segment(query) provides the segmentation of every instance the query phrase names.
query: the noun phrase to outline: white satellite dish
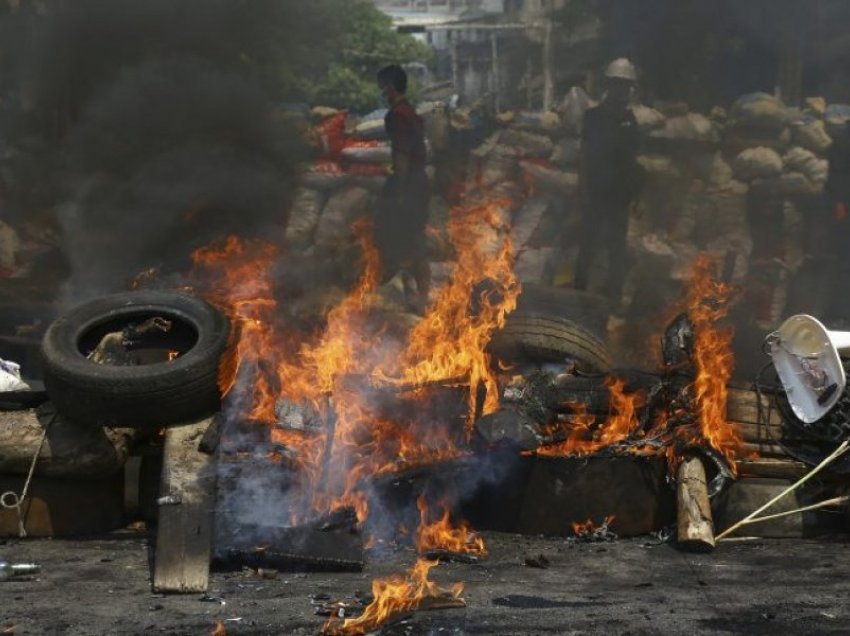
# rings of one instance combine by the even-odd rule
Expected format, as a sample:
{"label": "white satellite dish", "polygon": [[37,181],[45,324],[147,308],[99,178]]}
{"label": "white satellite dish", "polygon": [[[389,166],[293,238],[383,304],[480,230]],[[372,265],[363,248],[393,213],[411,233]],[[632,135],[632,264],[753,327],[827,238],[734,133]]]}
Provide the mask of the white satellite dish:
{"label": "white satellite dish", "polygon": [[850,332],[829,331],[820,321],[810,315],[796,315],[787,319],[778,329],[767,337],[771,358],[787,395],[789,403],[795,416],[805,423],[812,423],[822,418],[832,409],[840,398],[846,386],[846,376],[839,353],[843,351],[850,352]]}

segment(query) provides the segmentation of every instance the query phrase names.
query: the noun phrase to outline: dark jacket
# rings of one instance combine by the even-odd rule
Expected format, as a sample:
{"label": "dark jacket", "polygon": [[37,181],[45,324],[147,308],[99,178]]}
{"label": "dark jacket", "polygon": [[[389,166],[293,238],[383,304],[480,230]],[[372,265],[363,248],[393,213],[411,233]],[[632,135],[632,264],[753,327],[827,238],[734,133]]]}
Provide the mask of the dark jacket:
{"label": "dark jacket", "polygon": [[639,142],[637,122],[631,109],[612,106],[607,101],[585,112],[582,136],[582,166],[585,192],[592,200],[626,204],[633,200],[640,188],[642,172],[637,162]]}

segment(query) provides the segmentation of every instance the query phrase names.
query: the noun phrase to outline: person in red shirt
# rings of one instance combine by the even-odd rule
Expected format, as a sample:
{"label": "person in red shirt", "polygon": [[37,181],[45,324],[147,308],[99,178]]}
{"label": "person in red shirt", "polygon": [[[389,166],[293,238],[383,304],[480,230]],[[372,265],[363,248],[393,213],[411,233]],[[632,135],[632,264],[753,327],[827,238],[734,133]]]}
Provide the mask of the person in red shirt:
{"label": "person in red shirt", "polygon": [[[382,191],[375,222],[375,235],[385,282],[401,271],[406,274],[404,278],[405,290],[409,301],[416,310],[422,311],[427,304],[430,287],[430,270],[426,255],[425,227],[429,209],[430,188],[425,170],[426,156],[424,122],[406,98],[407,74],[399,65],[390,65],[380,70],[376,78],[383,99],[389,107],[385,119],[385,127],[391,143],[392,157],[392,171]],[[416,293],[411,290],[411,275],[416,284]]]}

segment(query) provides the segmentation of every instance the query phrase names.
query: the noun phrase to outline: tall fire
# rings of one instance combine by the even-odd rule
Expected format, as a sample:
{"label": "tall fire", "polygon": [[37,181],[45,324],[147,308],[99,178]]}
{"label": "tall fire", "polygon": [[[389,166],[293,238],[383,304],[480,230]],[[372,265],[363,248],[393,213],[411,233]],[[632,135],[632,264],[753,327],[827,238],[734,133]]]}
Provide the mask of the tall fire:
{"label": "tall fire", "polygon": [[[491,337],[516,307],[521,288],[513,269],[514,252],[504,219],[515,205],[509,198],[472,196],[452,208],[447,229],[456,259],[448,282],[436,290],[423,317],[405,333],[375,309],[381,305],[380,264],[368,220],[360,220],[352,227],[362,253],[361,275],[352,290],[327,313],[318,329],[307,334],[288,323],[280,309],[273,269],[284,255],[271,243],[232,237],[194,253],[193,285],[230,315],[238,334],[221,366],[221,388],[227,395],[228,419],[266,428],[269,440],[291,449],[298,475],[287,503],[292,524],[348,506],[355,509],[360,526],[370,529],[370,479],[467,454],[475,417],[500,409],[500,389],[487,346]],[[688,312],[696,336],[691,357],[695,372],[690,390],[698,426],[676,427],[673,406],[647,419],[648,392],[612,375],[606,379],[608,414],[590,413],[583,403],[568,404],[569,417],[548,429],[560,435],[560,442],[540,446],[536,453],[549,457],[590,456],[602,453],[678,456],[676,448],[701,441],[722,453],[733,466],[740,440],[726,418],[726,384],[732,372],[731,331],[717,325],[728,310],[732,291],[712,278],[713,262],[704,256],[696,260],[688,290]],[[448,593],[427,580],[433,562],[420,560],[407,576],[374,580],[374,600],[359,618],[329,621],[324,628],[327,634],[361,634],[402,613],[438,599],[458,601],[462,585]],[[413,536],[419,554],[431,558],[447,555],[487,556],[483,540],[463,520],[453,524],[450,507],[444,501],[434,507],[418,496],[419,525]],[[461,418],[432,407],[448,393],[465,392],[465,413]],[[281,410],[309,412],[318,426],[296,428],[279,421]]]}
{"label": "tall fire", "polygon": [[725,456],[734,471],[736,457],[740,452],[742,444],[741,434],[727,419],[727,384],[732,375],[734,360],[731,350],[733,331],[730,327],[724,327],[717,325],[728,313],[733,291],[730,287],[714,279],[712,275],[715,264],[709,257],[701,255],[692,266],[691,284],[689,290],[689,315],[694,325],[695,338],[694,349],[694,364],[696,371],[694,382],[694,397],[698,408],[700,431],[705,440],[715,449]]}
{"label": "tall fire", "polygon": [[[380,266],[367,220],[360,221],[353,227],[363,253],[363,269],[356,287],[326,315],[323,327],[310,335],[291,330],[279,316],[271,271],[279,254],[272,244],[230,237],[221,244],[198,250],[193,256],[196,285],[208,298],[225,310],[239,329],[238,339],[222,367],[222,387],[233,401],[250,405],[232,416],[266,424],[274,441],[295,448],[303,493],[297,500],[311,502],[307,509],[297,511],[293,518],[304,517],[345,505],[355,505],[364,521],[367,507],[359,488],[365,479],[406,466],[427,463],[461,454],[460,443],[468,433],[480,386],[487,390],[486,410],[498,406],[496,381],[486,349],[489,339],[515,305],[520,288],[512,269],[513,251],[502,218],[512,204],[506,199],[481,197],[456,206],[451,212],[449,235],[458,258],[449,283],[437,290],[433,303],[405,340],[388,336],[388,327],[371,313],[377,301]],[[417,422],[415,417],[401,420],[381,414],[380,403],[390,393],[402,393],[411,401],[427,401],[429,386],[441,383],[466,386],[469,408],[466,430],[455,422]],[[332,426],[308,432],[278,427],[276,411],[282,401],[312,410]]]}
{"label": "tall fire", "polygon": [[684,398],[657,405],[655,413],[641,412],[647,405],[647,389],[639,387],[626,390],[626,383],[613,375],[604,379],[608,408],[606,413],[591,413],[582,401],[563,404],[568,414],[564,420],[547,426],[550,433],[561,437],[562,441],[540,447],[536,452],[545,456],[583,456],[605,451],[617,454],[668,455],[672,467],[676,465],[681,449],[690,445],[705,445],[721,453],[733,474],[737,459],[742,456],[742,441],[740,432],[727,418],[727,384],[732,376],[734,357],[732,353],[733,330],[721,322],[728,312],[733,296],[733,288],[714,279],[715,261],[706,255],[700,255],[693,264],[687,289],[686,306],[688,319],[693,328],[694,341],[688,355],[693,374],[683,387],[679,378],[670,378],[669,383],[681,391]]}

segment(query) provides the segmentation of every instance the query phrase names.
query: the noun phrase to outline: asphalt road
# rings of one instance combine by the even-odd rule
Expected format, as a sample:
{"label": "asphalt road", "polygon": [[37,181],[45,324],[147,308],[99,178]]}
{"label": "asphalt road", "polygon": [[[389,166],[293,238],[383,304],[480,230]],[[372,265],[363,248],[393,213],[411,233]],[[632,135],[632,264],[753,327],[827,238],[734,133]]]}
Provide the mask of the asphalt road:
{"label": "asphalt road", "polygon": [[[478,564],[442,564],[433,571],[433,578],[442,584],[464,581],[467,608],[422,612],[384,629],[384,634],[498,634],[502,635],[553,634],[850,634],[850,537],[810,540],[768,540],[723,544],[711,555],[686,554],[646,537],[601,544],[571,544],[564,540],[485,533],[491,557]],[[366,572],[357,574],[283,573],[269,580],[250,570],[214,574],[206,601],[200,595],[164,596],[150,592],[150,550],[147,534],[124,531],[102,538],[87,540],[37,540],[0,543],[0,559],[40,562],[44,569],[35,579],[0,582],[0,633],[51,635],[210,634],[218,620],[223,621],[228,635],[317,634],[324,620],[315,614],[310,595],[324,593],[339,599],[369,590],[372,577],[402,571],[416,560],[410,548],[371,558]],[[542,553],[552,562],[548,570],[526,567],[524,558]]]}

